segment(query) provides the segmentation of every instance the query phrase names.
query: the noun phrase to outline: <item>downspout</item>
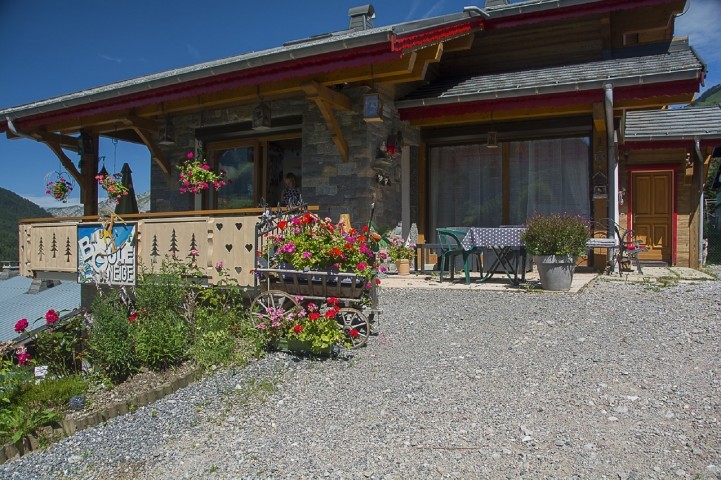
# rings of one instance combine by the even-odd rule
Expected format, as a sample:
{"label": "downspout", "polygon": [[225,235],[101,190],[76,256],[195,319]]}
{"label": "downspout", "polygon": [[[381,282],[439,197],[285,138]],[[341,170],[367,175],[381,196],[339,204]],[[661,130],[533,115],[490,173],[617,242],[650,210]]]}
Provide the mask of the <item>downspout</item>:
{"label": "downspout", "polygon": [[[607,173],[608,185],[607,200],[608,204],[607,217],[614,222],[609,222],[607,234],[609,238],[616,238],[615,227],[618,223],[618,167],[615,152],[615,147],[613,111],[613,86],[611,83],[604,85],[605,94],[604,103],[607,137]],[[616,266],[614,259],[611,262],[611,271],[615,271]]]}
{"label": "downspout", "polygon": [[698,267],[700,270],[703,266],[704,232],[704,204],[705,198],[704,189],[705,185],[704,170],[704,161],[700,146],[700,141],[698,137],[694,137],[694,141],[695,151],[698,158],[699,172],[699,208],[698,243]]}

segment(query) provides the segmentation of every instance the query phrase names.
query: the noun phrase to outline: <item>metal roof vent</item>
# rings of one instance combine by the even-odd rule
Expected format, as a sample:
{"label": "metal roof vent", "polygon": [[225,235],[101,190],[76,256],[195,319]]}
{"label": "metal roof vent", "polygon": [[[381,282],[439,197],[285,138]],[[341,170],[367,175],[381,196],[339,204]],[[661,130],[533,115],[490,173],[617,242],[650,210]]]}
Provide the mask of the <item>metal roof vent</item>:
{"label": "metal roof vent", "polygon": [[485,0],[485,8],[492,8],[499,7],[507,5],[509,5],[509,0]]}
{"label": "metal roof vent", "polygon": [[374,7],[371,4],[350,8],[348,12],[350,19],[349,30],[365,30],[373,27],[373,23],[372,21],[375,17],[375,12]]}

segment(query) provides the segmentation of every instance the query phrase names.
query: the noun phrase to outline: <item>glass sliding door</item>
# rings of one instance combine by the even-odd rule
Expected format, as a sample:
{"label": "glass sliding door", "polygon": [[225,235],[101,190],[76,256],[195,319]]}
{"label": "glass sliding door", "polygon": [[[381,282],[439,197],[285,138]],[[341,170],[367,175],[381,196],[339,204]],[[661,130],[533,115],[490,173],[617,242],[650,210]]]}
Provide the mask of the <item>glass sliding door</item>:
{"label": "glass sliding door", "polygon": [[523,224],[529,216],[536,214],[569,213],[582,215],[588,218],[590,214],[589,173],[590,139],[586,137],[551,139],[511,142],[509,146],[509,178],[510,191],[508,224]]}
{"label": "glass sliding door", "polygon": [[503,202],[502,187],[502,156],[500,148],[490,149],[483,145],[473,145],[445,146],[434,147],[430,149],[430,221],[431,233],[435,236],[435,228],[458,226],[474,226],[478,227],[497,226],[502,223]]}
{"label": "glass sliding door", "polygon": [[535,214],[570,213],[590,217],[590,138],[586,136],[507,142],[497,148],[489,148],[482,144],[447,146],[432,146],[429,150],[429,233],[435,238],[435,228],[468,226],[481,227],[497,227],[501,225],[521,225],[526,223],[527,218]]}

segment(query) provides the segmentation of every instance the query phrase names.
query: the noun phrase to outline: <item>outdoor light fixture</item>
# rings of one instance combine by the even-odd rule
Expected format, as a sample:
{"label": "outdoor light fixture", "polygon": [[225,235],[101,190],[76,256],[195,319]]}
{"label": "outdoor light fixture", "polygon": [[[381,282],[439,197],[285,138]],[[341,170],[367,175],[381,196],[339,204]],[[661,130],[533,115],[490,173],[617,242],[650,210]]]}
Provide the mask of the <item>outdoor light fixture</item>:
{"label": "outdoor light fixture", "polygon": [[486,146],[489,148],[498,148],[497,137],[498,132],[494,131],[489,131],[487,134],[487,142]]}
{"label": "outdoor light fixture", "polygon": [[261,100],[260,104],[253,110],[252,121],[252,130],[265,130],[271,128],[271,109],[269,105],[265,103]]}
{"label": "outdoor light fixture", "polygon": [[159,127],[159,137],[158,144],[166,146],[173,145],[175,144],[172,125],[171,125],[170,121],[166,119],[165,123]]}

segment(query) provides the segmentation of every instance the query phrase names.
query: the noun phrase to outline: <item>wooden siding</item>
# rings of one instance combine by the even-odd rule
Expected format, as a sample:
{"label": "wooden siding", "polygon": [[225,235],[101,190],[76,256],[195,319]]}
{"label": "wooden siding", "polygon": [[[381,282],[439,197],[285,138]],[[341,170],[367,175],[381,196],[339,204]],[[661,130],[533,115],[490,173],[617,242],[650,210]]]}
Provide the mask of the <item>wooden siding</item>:
{"label": "wooden siding", "polygon": [[563,22],[545,23],[539,26],[523,27],[505,30],[490,30],[477,33],[472,49],[468,52],[448,53],[442,59],[441,68],[442,74],[450,76],[477,73],[506,71],[531,68],[540,66],[588,61],[600,59],[603,45],[602,32],[602,23],[598,17],[575,20],[571,22]]}

